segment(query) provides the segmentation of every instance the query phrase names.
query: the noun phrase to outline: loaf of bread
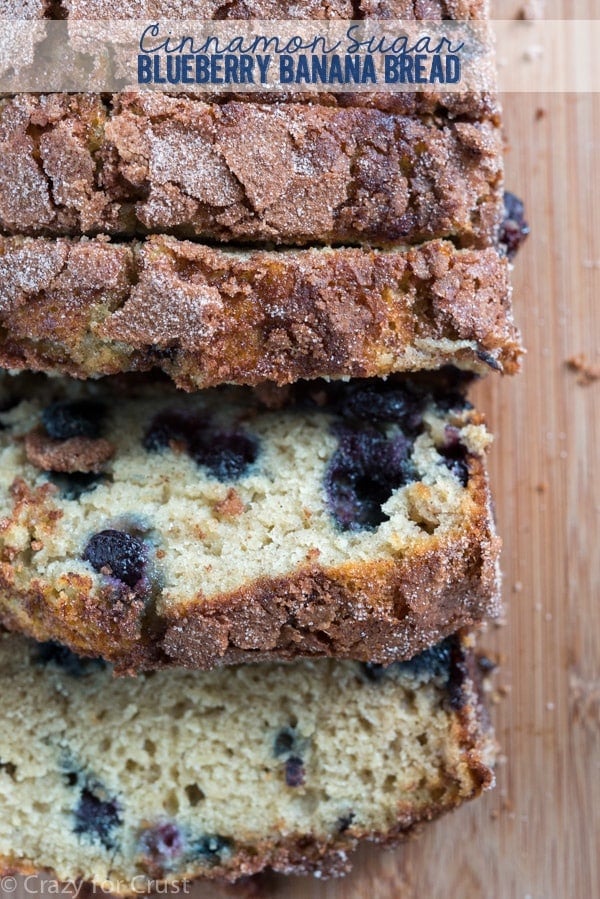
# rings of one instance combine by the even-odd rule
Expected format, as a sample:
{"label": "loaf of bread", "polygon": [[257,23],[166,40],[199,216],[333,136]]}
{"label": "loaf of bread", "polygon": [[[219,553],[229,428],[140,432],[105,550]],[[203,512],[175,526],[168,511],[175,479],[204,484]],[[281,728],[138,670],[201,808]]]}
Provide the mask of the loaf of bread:
{"label": "loaf of bread", "polygon": [[382,663],[407,658],[452,632],[498,612],[498,544],[491,515],[484,455],[490,439],[479,417],[455,388],[410,379],[340,383],[310,382],[279,392],[229,388],[186,395],[160,384],[81,382],[7,375],[0,434],[0,623],[42,640],[55,639],[84,654],[104,656],[123,672],[172,665],[207,668],[220,664],[303,655],[330,655]]}
{"label": "loaf of bread", "polygon": [[494,740],[481,698],[478,669],[468,637],[453,637],[409,662],[384,669],[354,662],[315,661],[249,666],[213,672],[172,671],[116,680],[98,661],[83,661],[54,644],[39,645],[7,635],[0,637],[0,681],[4,723],[0,733],[0,789],[3,799],[0,821],[0,866],[6,872],[48,871],[65,882],[90,881],[118,896],[157,890],[161,883],[197,877],[234,879],[268,868],[291,873],[341,874],[350,867],[348,856],[361,838],[391,844],[425,822],[471,798],[493,783]]}

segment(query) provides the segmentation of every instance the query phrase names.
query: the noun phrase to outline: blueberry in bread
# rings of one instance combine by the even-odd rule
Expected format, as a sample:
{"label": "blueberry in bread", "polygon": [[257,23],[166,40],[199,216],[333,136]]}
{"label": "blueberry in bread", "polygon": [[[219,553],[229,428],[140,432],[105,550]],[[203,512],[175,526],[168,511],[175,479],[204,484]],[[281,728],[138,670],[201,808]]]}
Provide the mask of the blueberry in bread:
{"label": "blueberry in bread", "polygon": [[104,657],[122,672],[176,665],[205,668],[244,661],[312,655],[339,656],[383,663],[409,657],[459,628],[498,613],[498,543],[491,515],[484,456],[490,437],[451,376],[341,382],[307,382],[276,392],[231,387],[185,395],[164,384],[132,380],[80,382],[26,375],[4,377],[0,438],[0,623],[41,640],[56,640],[83,654]]}
{"label": "blueberry in bread", "polygon": [[82,660],[54,644],[40,644],[12,635],[0,636],[0,677],[4,726],[0,733],[0,790],[4,799],[0,827],[0,867],[11,872],[44,870],[65,881],[83,880],[105,885],[116,895],[156,889],[158,883],[198,877],[235,879],[268,868],[291,873],[341,874],[349,869],[348,855],[362,838],[392,844],[425,822],[475,796],[493,784],[494,740],[481,697],[481,681],[469,636],[453,636],[409,662],[379,668],[355,662],[320,660],[265,664],[206,672],[175,670],[118,680],[98,660]]}
{"label": "blueberry in bread", "polygon": [[301,378],[384,376],[395,371],[439,368],[450,363],[482,373],[491,369],[511,373],[519,370],[520,338],[512,318],[509,264],[495,249],[457,250],[450,241],[433,241],[416,248],[388,251],[353,248],[234,252],[157,235],[140,242],[110,243],[103,239],[0,238],[0,365],[12,369],[34,369],[85,377],[161,368],[182,388],[192,390],[225,382],[256,385],[269,380],[283,385]]}

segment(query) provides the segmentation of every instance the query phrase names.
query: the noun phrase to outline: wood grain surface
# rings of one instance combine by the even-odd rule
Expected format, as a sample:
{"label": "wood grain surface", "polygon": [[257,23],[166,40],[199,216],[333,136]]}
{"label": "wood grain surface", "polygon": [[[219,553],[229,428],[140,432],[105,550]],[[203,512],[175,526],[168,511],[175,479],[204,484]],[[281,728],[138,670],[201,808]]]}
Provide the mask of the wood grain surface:
{"label": "wood grain surface", "polygon": [[[507,184],[526,199],[532,234],[515,265],[515,309],[528,349],[522,376],[512,379],[491,378],[477,387],[476,398],[497,437],[491,458],[499,527],[504,540],[506,625],[490,629],[481,642],[500,657],[502,668],[498,681],[503,695],[493,711],[502,752],[495,791],[425,829],[419,838],[391,852],[368,846],[356,855],[353,873],[343,880],[322,882],[308,878],[272,877],[257,885],[225,893],[282,899],[597,899],[600,889],[600,380],[583,387],[565,360],[582,353],[592,365],[600,366],[600,95],[519,95],[505,98],[506,130],[511,146],[507,159]],[[594,13],[593,4],[565,1],[554,6],[581,17]],[[223,896],[219,887],[198,884],[191,889],[192,899]],[[26,899],[21,889],[10,896]]]}

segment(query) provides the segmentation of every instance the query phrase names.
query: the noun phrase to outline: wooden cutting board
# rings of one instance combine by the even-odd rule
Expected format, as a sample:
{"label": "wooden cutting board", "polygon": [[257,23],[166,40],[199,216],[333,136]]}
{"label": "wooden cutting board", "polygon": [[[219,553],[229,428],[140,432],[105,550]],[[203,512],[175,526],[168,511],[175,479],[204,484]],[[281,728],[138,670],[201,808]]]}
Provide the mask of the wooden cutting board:
{"label": "wooden cutting board", "polygon": [[[526,200],[532,235],[515,264],[515,310],[529,351],[522,376],[510,380],[491,377],[476,389],[476,398],[497,438],[490,460],[500,530],[504,540],[506,626],[491,629],[481,642],[500,656],[502,667],[498,680],[503,696],[493,711],[503,755],[497,771],[497,788],[479,800],[426,828],[420,838],[392,852],[369,846],[357,853],[353,873],[344,880],[323,882],[307,878],[272,877],[251,895],[280,899],[538,899],[597,899],[600,890],[600,380],[583,387],[565,361],[583,353],[591,365],[600,366],[600,95],[517,95],[505,98],[506,130],[511,146],[507,159],[507,184]],[[554,14],[592,16],[594,3],[556,0]],[[213,885],[191,887],[191,899],[205,899],[223,894]],[[21,890],[9,896],[26,899],[27,893]]]}

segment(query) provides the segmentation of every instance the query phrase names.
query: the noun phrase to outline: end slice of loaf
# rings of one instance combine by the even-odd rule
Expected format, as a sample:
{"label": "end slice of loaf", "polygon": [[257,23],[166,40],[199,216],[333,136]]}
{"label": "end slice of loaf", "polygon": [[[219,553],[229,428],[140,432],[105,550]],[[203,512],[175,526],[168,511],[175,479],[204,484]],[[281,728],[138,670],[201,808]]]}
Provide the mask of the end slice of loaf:
{"label": "end slice of loaf", "polygon": [[37,645],[9,635],[0,639],[0,679],[4,725],[0,733],[0,788],[4,802],[0,825],[0,866],[10,872],[44,870],[65,881],[90,880],[117,895],[154,891],[160,883],[198,877],[235,879],[269,867],[285,873],[342,874],[350,868],[348,855],[362,838],[392,844],[418,826],[492,786],[493,737],[481,697],[477,665],[468,637],[453,637],[409,662],[384,669],[352,662],[319,661],[251,666],[206,673],[174,671],[117,680],[97,662],[85,662],[53,644]]}
{"label": "end slice of loaf", "polygon": [[104,656],[122,671],[176,665],[204,668],[244,661],[315,654],[384,662],[407,658],[459,628],[499,612],[498,543],[493,524],[484,455],[491,437],[459,391],[415,379],[307,384],[263,396],[271,408],[249,390],[227,388],[187,395],[158,384],[73,382],[24,376],[4,379],[5,411],[0,414],[0,617],[5,626],[42,640],[55,639],[84,654]]}

